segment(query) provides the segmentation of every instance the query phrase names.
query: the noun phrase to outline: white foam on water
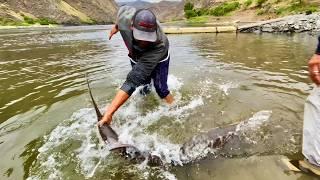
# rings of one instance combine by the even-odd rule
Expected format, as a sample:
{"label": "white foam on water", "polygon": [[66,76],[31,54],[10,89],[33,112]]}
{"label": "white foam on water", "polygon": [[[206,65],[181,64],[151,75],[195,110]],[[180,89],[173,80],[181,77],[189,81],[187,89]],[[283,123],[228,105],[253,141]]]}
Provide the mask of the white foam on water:
{"label": "white foam on water", "polygon": [[[169,75],[168,80],[168,85],[170,90],[174,92],[175,96],[175,106],[169,106],[162,104],[154,110],[150,111],[143,115],[140,112],[139,108],[139,104],[143,101],[143,97],[139,93],[139,89],[133,94],[131,99],[127,105],[121,108],[117,113],[118,118],[127,120],[123,124],[115,128],[119,135],[119,141],[123,143],[135,145],[138,149],[144,152],[148,152],[152,154],[161,157],[163,163],[168,164],[172,163],[182,165],[180,158],[180,145],[172,143],[166,138],[161,136],[156,133],[151,132],[149,133],[145,132],[146,128],[155,123],[163,117],[170,117],[170,121],[179,121],[181,116],[185,117],[189,115],[195,108],[204,104],[202,97],[194,97],[191,101],[184,105],[181,101],[181,95],[179,91],[183,84],[179,79],[172,75]],[[167,171],[163,171],[162,176],[167,179],[176,179],[175,176]],[[140,170],[145,171],[144,176],[148,176],[147,169],[146,161],[139,165],[138,166]]]}
{"label": "white foam on water", "polygon": [[[60,164],[58,163],[54,157],[54,155],[50,154],[45,161],[41,162],[41,166],[43,169],[42,168],[42,173],[46,173],[49,174],[48,179],[50,180],[61,179],[62,175],[62,173],[59,169]],[[42,178],[37,175],[29,177],[28,176],[27,180],[37,180]]]}
{"label": "white foam on water", "polygon": [[181,160],[184,164],[198,160],[204,158],[208,156],[208,154],[215,154],[217,150],[217,149],[210,148],[208,145],[209,145],[210,141],[208,140],[209,141],[198,142],[191,148],[186,149],[186,152],[180,156]]}
{"label": "white foam on water", "polygon": [[[44,144],[38,149],[39,153],[37,159],[38,167],[35,172],[31,172],[31,179],[39,179],[46,177],[53,179],[59,179],[63,178],[63,168],[70,163],[75,163],[77,168],[76,171],[88,178],[93,177],[96,170],[101,162],[101,159],[107,157],[109,152],[106,148],[101,150],[97,141],[96,128],[96,116],[93,108],[84,108],[74,113],[71,118],[64,121],[57,126],[49,135],[44,138]],[[176,105],[172,107],[162,104],[154,110],[143,115],[143,117],[140,112],[142,107],[138,107],[144,97],[140,95],[138,89],[127,104],[120,109],[114,118],[121,120],[125,120],[124,125],[118,122],[114,122],[113,127],[119,134],[120,142],[132,144],[142,151],[148,151],[153,155],[157,155],[161,157],[164,163],[172,163],[181,164],[179,153],[180,149],[180,145],[172,143],[167,139],[153,132],[148,134],[144,132],[145,128],[155,123],[164,116],[171,117],[171,119],[179,121],[179,116],[188,116],[194,108],[203,105],[203,101],[201,97],[194,97],[189,103],[181,105],[180,97],[176,98]],[[180,95],[179,90],[183,84],[176,76],[169,75],[168,84],[170,88],[175,94]],[[174,179],[172,174],[164,170],[164,176],[168,179]],[[146,164],[139,164],[143,171],[147,171]],[[67,146],[73,146],[63,153],[59,152]]]}
{"label": "white foam on water", "polygon": [[165,179],[170,180],[177,180],[177,177],[173,174],[168,171],[163,171],[162,174],[163,175]]}
{"label": "white foam on water", "polygon": [[[160,104],[160,106],[153,110],[143,115],[140,112],[139,108],[139,104],[143,101],[143,97],[139,93],[139,89],[133,94],[131,99],[127,105],[123,107],[121,107],[117,113],[118,118],[127,120],[123,124],[115,128],[119,135],[119,141],[123,143],[135,145],[138,149],[144,152],[148,152],[152,154],[161,157],[162,161],[166,164],[172,163],[182,165],[180,158],[180,145],[172,143],[166,138],[153,132],[148,133],[144,131],[146,128],[155,123],[163,117],[169,117],[170,121],[180,121],[180,116],[186,117],[192,113],[192,110],[204,104],[202,97],[197,96],[192,98],[191,101],[184,105],[181,101],[181,95],[179,91],[183,84],[180,79],[172,75],[169,75],[168,80],[168,84],[169,88],[175,95],[175,106],[168,106],[164,104]],[[173,175],[167,171],[163,171],[163,177],[167,179],[175,179]],[[147,168],[146,161],[138,166],[142,171],[146,171],[148,167]]]}
{"label": "white foam on water", "polygon": [[[99,148],[99,143],[97,143],[96,132],[96,119],[95,114],[93,109],[86,108],[78,111],[73,114],[71,118],[63,122],[54,129],[45,139],[45,143],[38,149],[39,153],[37,159],[40,163],[39,172],[40,174],[46,172],[49,178],[58,179],[55,177],[61,177],[61,171],[65,165],[67,165],[69,161],[73,162],[72,158],[66,160],[66,156],[75,157],[77,166],[80,169],[76,169],[86,177],[92,177],[96,168],[98,163],[100,163],[100,159],[104,157],[109,154],[109,150]],[[75,141],[81,143],[80,147],[72,149],[68,153],[61,156],[60,149],[71,144],[75,142]],[[51,155],[55,153],[55,156]]]}
{"label": "white foam on water", "polygon": [[62,173],[57,169],[59,166],[59,165],[56,161],[52,155],[50,155],[47,160],[43,164],[42,162],[42,166],[44,166],[47,170],[51,171],[51,173],[48,178],[49,179],[59,179],[57,178],[61,177]]}
{"label": "white foam on water", "polygon": [[232,82],[226,82],[228,83],[220,84],[219,83],[218,88],[222,91],[223,91],[225,95],[229,95],[230,88],[231,89],[239,87],[239,84]]}
{"label": "white foam on water", "polygon": [[[182,116],[186,117],[190,114],[189,111],[204,104],[202,98],[196,98],[184,106],[171,108],[167,106],[159,106],[156,110],[149,112],[143,116],[139,116],[134,119],[129,120],[120,127],[117,128],[117,132],[119,133],[119,141],[126,144],[134,144],[139,150],[143,151],[147,151],[162,158],[165,163],[169,163],[182,164],[180,157],[180,145],[172,143],[164,137],[161,136],[155,133],[149,134],[145,133],[145,128],[146,128],[160,120],[162,116],[170,117],[170,121],[180,121],[179,117]],[[133,106],[129,106],[122,109],[124,111],[138,111]]]}
{"label": "white foam on water", "polygon": [[256,113],[250,118],[246,121],[241,122],[237,125],[236,130],[236,132],[250,130],[255,130],[261,126],[264,122],[268,121],[272,114],[272,111],[266,110],[262,111],[260,111]]}
{"label": "white foam on water", "polygon": [[264,110],[256,113],[250,118],[247,120],[239,123],[236,128],[236,133],[242,136],[242,138],[249,143],[254,144],[258,144],[258,142],[262,139],[259,139],[261,135],[262,132],[258,131],[264,123],[269,120],[272,114],[272,111],[268,110]]}
{"label": "white foam on water", "polygon": [[200,94],[201,96],[206,98],[210,98],[212,97],[212,93],[208,93],[212,88],[213,84],[214,85],[212,80],[211,79],[207,79],[205,80],[200,82]]}
{"label": "white foam on water", "polygon": [[181,79],[176,77],[177,76],[171,75],[168,76],[168,82],[167,80],[168,87],[170,90],[174,90],[176,91],[180,90],[183,85],[183,83]]}
{"label": "white foam on water", "polygon": [[[163,117],[171,121],[180,122],[193,113],[195,108],[204,105],[203,95],[208,93],[202,92],[198,96],[193,96],[190,101],[186,103],[181,100],[181,95],[179,91],[183,84],[179,78],[169,74],[168,84],[170,89],[175,95],[175,106],[168,106],[162,103],[156,108],[149,112],[142,114],[140,105],[144,97],[139,94],[139,89],[135,92],[125,106],[121,107],[115,115],[112,126],[119,135],[119,141],[123,143],[135,145],[139,150],[149,152],[153,155],[159,156],[165,164],[169,164],[173,163],[180,166],[184,162],[189,162],[193,160],[207,156],[210,153],[215,153],[212,149],[207,147],[207,142],[197,144],[190,156],[186,157],[182,156],[180,150],[181,145],[172,143],[166,138],[154,132],[146,132],[146,128],[160,120]],[[38,149],[39,153],[37,160],[41,164],[37,173],[41,176],[30,176],[34,178],[43,176],[40,175],[45,172],[45,176],[54,179],[62,178],[63,166],[72,160],[67,161],[58,153],[62,147],[69,145],[71,143],[77,142],[78,146],[68,152],[74,157],[72,163],[76,163],[77,171],[87,178],[93,177],[103,158],[109,155],[109,150],[99,148],[99,143],[97,142],[96,127],[96,116],[93,108],[85,108],[74,113],[70,119],[66,120],[59,125],[45,138],[45,142],[42,147]],[[263,111],[256,114],[245,124],[239,125],[237,129],[251,128],[260,123],[270,116],[271,112],[265,112]],[[168,171],[163,170],[162,175],[165,179],[176,179],[176,177]],[[149,170],[145,162],[138,166],[144,175]],[[212,84],[212,81],[206,81],[208,87]],[[207,91],[211,88],[205,88],[203,91]],[[236,86],[228,85],[230,88]]]}

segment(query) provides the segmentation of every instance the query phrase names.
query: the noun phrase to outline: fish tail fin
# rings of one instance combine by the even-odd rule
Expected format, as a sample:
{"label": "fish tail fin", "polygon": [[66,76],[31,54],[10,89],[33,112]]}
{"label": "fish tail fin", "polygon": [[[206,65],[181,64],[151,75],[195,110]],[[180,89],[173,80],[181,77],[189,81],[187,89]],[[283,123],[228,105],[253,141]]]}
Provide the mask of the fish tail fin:
{"label": "fish tail fin", "polygon": [[85,76],[87,84],[90,97],[96,113],[98,120],[99,121],[101,120],[103,116],[102,115],[93,97],[90,86],[88,78],[88,74],[86,72]]}

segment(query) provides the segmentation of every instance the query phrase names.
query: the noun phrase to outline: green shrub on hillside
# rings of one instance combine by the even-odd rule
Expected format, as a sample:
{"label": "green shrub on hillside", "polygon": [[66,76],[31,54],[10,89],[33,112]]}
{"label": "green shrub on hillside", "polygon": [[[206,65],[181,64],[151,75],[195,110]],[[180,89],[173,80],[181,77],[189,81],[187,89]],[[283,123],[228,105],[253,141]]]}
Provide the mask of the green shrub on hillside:
{"label": "green shrub on hillside", "polygon": [[19,21],[11,19],[5,18],[1,18],[0,16],[0,25],[3,26],[27,26],[35,24],[45,25],[54,24],[58,24],[57,22],[53,20],[48,18],[44,18],[34,19],[30,17],[26,16],[22,14],[20,15],[23,16],[24,20],[25,21]]}
{"label": "green shrub on hillside", "polygon": [[251,5],[253,1],[251,0],[247,0],[244,2],[244,6],[247,7]]}
{"label": "green shrub on hillside", "polygon": [[230,2],[232,3],[227,3],[224,8],[225,10],[225,12],[230,12],[235,10],[240,7],[240,3],[238,2]]}
{"label": "green shrub on hillside", "polygon": [[57,22],[51,19],[47,18],[40,18],[37,20],[35,21],[37,22],[41,25],[58,24],[57,23]]}
{"label": "green shrub on hillside", "polygon": [[268,0],[257,0],[257,7],[262,7],[262,4],[266,2]]}
{"label": "green shrub on hillside", "polygon": [[198,17],[199,16],[209,15],[210,13],[209,9],[202,8],[200,9],[195,9],[195,11]]}
{"label": "green shrub on hillside", "polygon": [[16,26],[23,25],[23,22],[19,21],[15,21],[11,19],[5,18],[1,18],[0,16],[0,26]]}
{"label": "green shrub on hillside", "polygon": [[211,16],[196,16],[198,17],[193,17],[188,19],[187,23],[192,25],[193,24],[200,24],[207,23],[209,21],[209,17]]}
{"label": "green shrub on hillside", "polygon": [[193,10],[186,10],[185,13],[185,17],[188,19],[192,17],[196,17],[197,15],[197,13]]}
{"label": "green shrub on hillside", "polygon": [[23,16],[24,20],[27,24],[35,24],[36,23],[34,19],[30,17],[26,16]]}
{"label": "green shrub on hillside", "polygon": [[296,2],[298,3],[293,3],[286,7],[283,7],[276,10],[276,14],[279,15],[284,15],[294,13],[300,13],[302,12],[310,14],[314,12],[316,12],[320,10],[318,6],[316,5],[309,5],[304,3]]}
{"label": "green shrub on hillside", "polygon": [[191,2],[187,2],[184,6],[184,11],[186,12],[188,10],[193,10],[194,6]]}
{"label": "green shrub on hillside", "polygon": [[34,19],[25,15],[26,14],[20,14],[24,19],[24,21],[25,23],[30,25],[38,23],[41,25],[57,24],[58,24],[57,22],[49,18],[43,17],[36,19]]}
{"label": "green shrub on hillside", "polygon": [[210,15],[218,16],[222,16],[226,14],[223,7],[221,6],[219,6],[215,8],[210,11]]}
{"label": "green shrub on hillside", "polygon": [[192,17],[195,17],[199,15],[200,17],[200,14],[202,13],[197,10],[193,9],[194,7],[194,6],[191,2],[187,2],[184,6],[185,17],[188,19]]}
{"label": "green shrub on hillside", "polygon": [[262,15],[266,13],[264,9],[260,9],[255,13],[258,15]]}
{"label": "green shrub on hillside", "polygon": [[218,6],[210,11],[210,15],[219,16],[223,16],[230,12],[234,11],[235,10],[240,7],[240,3],[238,2],[232,2],[228,3],[223,3],[223,4]]}

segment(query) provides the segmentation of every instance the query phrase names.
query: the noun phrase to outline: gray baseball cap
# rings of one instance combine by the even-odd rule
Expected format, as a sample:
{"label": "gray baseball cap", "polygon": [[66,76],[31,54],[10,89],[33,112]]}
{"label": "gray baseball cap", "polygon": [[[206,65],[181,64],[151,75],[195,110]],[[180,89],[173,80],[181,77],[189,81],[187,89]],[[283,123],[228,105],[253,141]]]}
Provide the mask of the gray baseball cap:
{"label": "gray baseball cap", "polygon": [[157,41],[157,21],[155,16],[151,11],[146,9],[142,9],[142,10],[137,11],[135,17],[134,15],[133,24],[133,35],[136,40],[139,40],[153,42]]}

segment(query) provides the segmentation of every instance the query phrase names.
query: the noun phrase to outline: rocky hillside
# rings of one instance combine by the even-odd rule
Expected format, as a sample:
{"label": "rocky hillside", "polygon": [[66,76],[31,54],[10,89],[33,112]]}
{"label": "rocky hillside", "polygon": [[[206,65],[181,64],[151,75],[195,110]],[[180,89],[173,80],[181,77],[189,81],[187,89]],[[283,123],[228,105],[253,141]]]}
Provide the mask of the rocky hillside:
{"label": "rocky hillside", "polygon": [[136,1],[120,2],[118,2],[118,5],[121,6],[125,5],[132,6],[133,6],[139,9],[149,7],[154,3],[151,3],[146,1],[140,0],[136,0]]}
{"label": "rocky hillside", "polygon": [[196,8],[207,8],[212,7],[221,3],[228,1],[229,0],[185,0],[185,2],[191,2],[194,6]]}
{"label": "rocky hillside", "polygon": [[183,6],[184,8],[184,2],[182,1],[161,1],[158,3],[150,3],[145,1],[139,0],[138,1],[132,2],[123,2],[119,3],[120,7],[122,5],[128,5],[133,6],[140,9],[143,8],[151,9],[156,15],[158,19],[162,22],[165,22],[175,20],[183,19],[184,17]]}
{"label": "rocky hillside", "polygon": [[158,3],[157,3],[153,6],[151,8],[157,15],[160,20],[161,21],[163,22],[176,20],[183,19],[184,17],[183,6],[184,8],[184,3],[183,1],[179,2],[171,1],[162,1]]}
{"label": "rocky hillside", "polygon": [[235,17],[232,19],[238,19],[240,20],[244,19],[251,20],[265,20],[270,19],[296,14],[309,14],[320,11],[320,0],[185,0],[186,5],[185,10],[185,14],[187,18],[190,18],[200,16],[216,16]]}
{"label": "rocky hillside", "polygon": [[245,25],[238,27],[240,32],[252,32],[259,33],[263,32],[274,33],[274,32],[289,33],[295,32],[297,33],[309,31],[314,32],[319,32],[320,30],[320,13],[313,13],[315,14],[306,15],[302,14],[283,17],[284,18],[279,18],[261,22],[250,24]]}
{"label": "rocky hillside", "polygon": [[24,23],[30,24],[37,23],[45,23],[70,24],[105,24],[114,22],[116,14],[118,7],[114,0],[46,0],[0,0],[0,25],[12,25]]}

